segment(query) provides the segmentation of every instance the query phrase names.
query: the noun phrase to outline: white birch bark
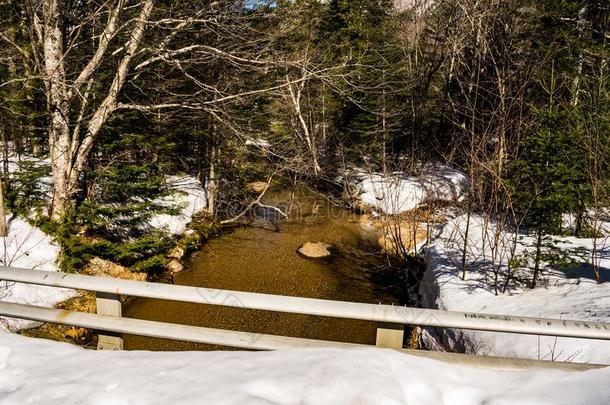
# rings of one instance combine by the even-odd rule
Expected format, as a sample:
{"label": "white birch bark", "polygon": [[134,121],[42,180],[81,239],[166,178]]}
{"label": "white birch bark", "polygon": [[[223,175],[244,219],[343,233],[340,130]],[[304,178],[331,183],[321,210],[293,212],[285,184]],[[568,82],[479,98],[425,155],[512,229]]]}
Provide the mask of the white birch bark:
{"label": "white birch bark", "polygon": [[[41,37],[43,46],[44,70],[50,116],[49,133],[49,141],[54,189],[51,211],[52,218],[58,220],[72,207],[78,188],[78,184],[89,157],[92,148],[100,130],[117,107],[119,95],[125,83],[129,70],[131,61],[140,46],[146,26],[154,6],[154,0],[145,0],[138,18],[133,24],[129,39],[124,48],[124,55],[120,61],[105,97],[86,124],[86,131],[81,140],[80,134],[89,97],[89,90],[96,70],[106,54],[110,41],[117,33],[118,19],[125,2],[118,0],[110,15],[105,29],[100,37],[97,50],[69,88],[67,83],[63,57],[65,53],[59,0],[45,0],[43,7],[43,16]],[[71,108],[78,98],[74,97],[76,92],[80,95],[81,111],[75,123],[74,130],[70,130],[69,116]],[[83,95],[79,92],[86,82],[88,87]]]}
{"label": "white birch bark", "polygon": [[314,173],[316,175],[320,173],[321,169],[318,162],[317,149],[313,137],[302,112],[301,101],[302,91],[306,83],[304,80],[299,83],[294,84],[294,89],[293,85],[288,77],[286,77],[290,98],[297,118],[300,124],[303,134],[305,140],[311,156]]}

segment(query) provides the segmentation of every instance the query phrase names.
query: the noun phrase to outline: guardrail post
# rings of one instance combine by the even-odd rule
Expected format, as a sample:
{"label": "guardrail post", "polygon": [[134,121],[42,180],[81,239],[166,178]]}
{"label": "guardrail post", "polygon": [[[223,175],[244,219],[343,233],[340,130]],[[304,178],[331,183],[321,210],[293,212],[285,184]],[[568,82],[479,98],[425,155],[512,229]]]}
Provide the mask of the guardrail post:
{"label": "guardrail post", "polygon": [[402,348],[404,335],[404,324],[390,323],[380,322],[377,324],[376,345],[378,347],[385,348],[400,349]]}
{"label": "guardrail post", "polygon": [[[122,317],[122,308],[119,296],[115,294],[97,292],[96,297],[97,315],[104,315]],[[123,339],[119,336],[121,335],[108,332],[103,332],[106,334],[99,334],[98,341],[97,350],[123,350]]]}

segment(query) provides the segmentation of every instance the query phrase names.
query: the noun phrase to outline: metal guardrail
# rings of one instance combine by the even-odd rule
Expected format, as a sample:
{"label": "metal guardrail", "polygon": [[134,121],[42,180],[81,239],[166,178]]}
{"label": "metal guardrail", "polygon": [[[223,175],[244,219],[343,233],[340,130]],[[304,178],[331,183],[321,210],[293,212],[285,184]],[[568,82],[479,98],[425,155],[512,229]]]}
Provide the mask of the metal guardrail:
{"label": "metal guardrail", "polygon": [[94,291],[97,295],[97,314],[91,314],[0,302],[0,315],[37,321],[71,325],[99,330],[112,333],[100,336],[98,349],[122,349],[122,340],[117,333],[124,333],[259,350],[270,350],[292,347],[348,347],[359,346],[353,344],[214,329],[141,320],[122,317],[119,295],[123,295],[213,305],[370,321],[378,323],[376,346],[402,349],[404,324],[462,329],[592,339],[610,340],[610,323],[603,323],[449,311],[326,300],[182,286],[24,269],[5,267],[0,267],[0,280],[48,286]]}
{"label": "metal guardrail", "polygon": [[149,337],[188,341],[191,342],[233,347],[245,349],[268,350],[274,350],[290,348],[323,347],[332,347],[337,348],[362,346],[357,344],[319,340],[297,338],[217,329],[144,320],[63,310],[10,303],[0,303],[0,314],[10,317],[52,323],[57,323],[110,332],[130,334]]}

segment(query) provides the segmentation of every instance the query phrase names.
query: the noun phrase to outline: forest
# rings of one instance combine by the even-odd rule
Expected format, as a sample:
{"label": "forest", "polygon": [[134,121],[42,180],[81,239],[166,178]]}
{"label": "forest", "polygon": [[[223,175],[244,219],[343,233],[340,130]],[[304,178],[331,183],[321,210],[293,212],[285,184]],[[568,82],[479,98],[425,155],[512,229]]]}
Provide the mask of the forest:
{"label": "forest", "polygon": [[0,404],[406,404],[610,404],[610,0],[0,0]]}
{"label": "forest", "polygon": [[[353,204],[344,174],[354,168],[381,175],[418,174],[427,163],[440,163],[464,172],[470,188],[459,209],[510,229],[535,235],[530,286],[535,287],[541,262],[563,261],[564,255],[550,235],[597,236],[607,212],[610,187],[610,8],[604,0],[416,0],[397,2],[386,0],[203,1],[117,0],[9,0],[0,2],[0,126],[2,161],[0,219],[7,213],[24,218],[54,237],[62,247],[60,264],[64,271],[80,271],[92,257],[99,257],[152,274],[159,271],[172,244],[172,236],[146,226],[153,215],[174,213],[180,207],[159,203],[173,192],[167,181],[179,173],[195,176],[206,191],[206,210],[200,214],[199,238],[213,234],[223,225],[239,221],[256,200],[246,186],[253,181],[304,184],[345,207]],[[512,256],[509,270],[528,258]],[[0,233],[7,234],[6,221],[0,221]],[[566,215],[575,220],[565,227]]]}

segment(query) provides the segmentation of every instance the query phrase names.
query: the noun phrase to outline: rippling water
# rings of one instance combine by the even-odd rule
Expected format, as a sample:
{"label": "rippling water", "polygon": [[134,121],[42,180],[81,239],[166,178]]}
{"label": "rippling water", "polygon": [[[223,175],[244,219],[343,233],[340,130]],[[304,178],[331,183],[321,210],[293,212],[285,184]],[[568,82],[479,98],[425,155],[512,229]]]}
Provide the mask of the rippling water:
{"label": "rippling water", "polygon": [[[186,262],[187,271],[175,275],[175,284],[223,289],[338,300],[373,303],[399,304],[400,293],[395,272],[387,268],[384,258],[375,245],[375,236],[360,227],[357,216],[346,210],[334,207],[323,198],[301,189],[290,205],[290,192],[269,193],[264,202],[287,210],[291,207],[289,220],[281,220],[281,216],[269,209],[259,210],[253,227],[238,228],[208,242]],[[374,344],[375,324],[368,322],[290,314],[147,299],[134,299],[125,305],[124,316],[143,319],[209,327],[308,338]],[[125,336],[125,346],[129,349],[154,350],[210,350],[227,349],[222,347],[132,336]],[[337,252],[331,259],[320,261],[303,258],[296,251],[302,243],[320,241],[336,245]]]}

